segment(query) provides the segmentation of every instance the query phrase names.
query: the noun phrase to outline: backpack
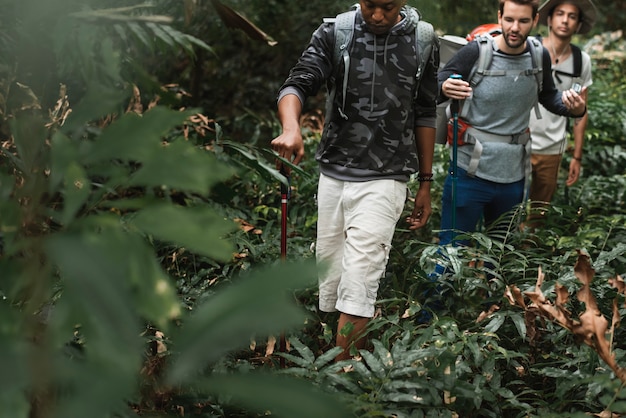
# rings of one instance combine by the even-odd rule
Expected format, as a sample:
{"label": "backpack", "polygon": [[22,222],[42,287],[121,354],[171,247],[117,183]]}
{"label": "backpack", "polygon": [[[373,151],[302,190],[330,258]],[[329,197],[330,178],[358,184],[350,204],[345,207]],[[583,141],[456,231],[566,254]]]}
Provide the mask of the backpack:
{"label": "backpack", "polygon": [[[470,87],[474,88],[480,83],[485,76],[502,76],[507,75],[511,71],[503,70],[489,70],[493,57],[492,36],[488,34],[479,35],[475,38],[479,46],[479,55],[470,73],[469,80]],[[527,42],[530,51],[532,67],[523,72],[524,75],[532,75],[536,78],[538,95],[542,90],[543,86],[543,47],[540,41],[533,37],[528,37]],[[447,126],[450,116],[449,106],[451,101],[447,100],[438,105],[436,143],[441,144],[445,144],[447,139]],[[471,102],[471,97],[464,101],[463,109],[459,115],[461,118],[466,116]],[[537,118],[541,118],[537,97],[534,107]],[[515,69],[515,74],[518,75],[519,71]],[[458,44],[460,48],[464,44]]]}
{"label": "backpack", "polygon": [[[333,18],[324,18],[325,23],[334,22],[334,34],[335,40],[333,62],[333,66],[336,71],[343,60],[344,66],[342,85],[342,104],[339,110],[340,114],[345,118],[343,111],[345,107],[345,100],[348,82],[348,71],[344,71],[349,68],[350,61],[349,50],[353,35],[356,16],[360,6],[356,4],[348,11],[340,14]],[[436,36],[432,25],[427,22],[421,20],[419,11],[411,6],[405,6],[407,11],[417,16],[418,20],[415,31],[416,50],[418,55],[418,67],[415,77],[417,81],[415,89],[415,94],[417,97],[420,81],[426,64],[433,51],[433,45],[438,45],[438,39]],[[326,108],[327,114],[332,108],[334,98],[336,94],[336,84],[333,76],[330,90],[327,97]]]}
{"label": "backpack", "polygon": [[[559,76],[562,75],[573,78],[577,78],[581,76],[582,70],[582,54],[581,50],[578,46],[574,44],[570,44],[572,52],[573,64],[573,72],[571,73],[566,72],[558,70],[553,70],[554,77],[560,80]],[[536,37],[541,43],[541,36]]]}

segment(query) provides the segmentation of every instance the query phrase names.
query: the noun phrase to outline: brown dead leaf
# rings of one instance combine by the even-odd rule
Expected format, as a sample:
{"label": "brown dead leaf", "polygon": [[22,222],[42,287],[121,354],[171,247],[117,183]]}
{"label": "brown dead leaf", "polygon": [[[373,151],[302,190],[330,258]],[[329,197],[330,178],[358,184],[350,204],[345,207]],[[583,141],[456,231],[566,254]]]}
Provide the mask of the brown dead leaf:
{"label": "brown dead leaf", "polygon": [[476,320],[476,324],[481,322],[490,316],[496,311],[500,309],[499,305],[494,304],[492,305],[491,305],[489,309],[486,311],[481,312],[481,313]]}
{"label": "brown dead leaf", "polygon": [[618,418],[622,415],[614,413],[610,412],[612,411],[605,410],[600,413],[595,414],[593,415],[599,418]]}
{"label": "brown dead leaf", "polygon": [[239,253],[234,253],[233,256],[236,259],[244,259],[248,257],[248,254],[246,252],[243,252]]}
{"label": "brown dead leaf", "polygon": [[143,114],[143,106],[141,100],[141,94],[139,88],[135,85],[133,85],[133,94],[131,98],[127,107],[126,112],[127,113],[133,112],[137,114]]}
{"label": "brown dead leaf", "polygon": [[569,300],[569,293],[567,289],[559,283],[556,283],[555,287],[556,299],[556,306],[563,310],[564,311],[569,314],[569,312],[565,307],[566,304]]}
{"label": "brown dead leaf", "polygon": [[249,20],[236,11],[227,6],[223,5],[219,0],[211,0],[211,2],[215,8],[219,16],[226,25],[228,27],[242,30],[250,39],[264,41],[271,46],[278,44],[274,39],[264,32]]}
{"label": "brown dead leaf", "polygon": [[540,334],[536,326],[536,319],[541,317],[538,312],[538,307],[527,307],[524,314],[525,323],[527,331],[526,332],[527,337],[531,346],[534,346],[539,338]]}
{"label": "brown dead leaf", "polygon": [[[538,268],[538,277],[535,289],[535,291],[528,291],[524,293],[531,299],[531,306],[536,307],[539,313],[550,319],[558,322],[562,326],[569,330],[572,330],[573,322],[569,316],[569,312],[561,305],[561,307],[554,306],[549,300],[547,300],[541,289],[545,275],[542,271],[541,267]],[[557,293],[562,292],[557,284]],[[561,302],[564,297],[560,296]]]}
{"label": "brown dead leaf", "polygon": [[612,339],[615,334],[615,329],[618,328],[621,322],[621,317],[619,311],[618,303],[616,299],[613,302],[612,311],[613,311],[611,327],[609,333],[610,331],[611,339]]}
{"label": "brown dead leaf", "polygon": [[276,338],[272,335],[268,337],[268,338],[265,355],[267,357],[271,356],[274,352],[276,347],[276,342],[277,342]]}
{"label": "brown dead leaf", "polygon": [[509,301],[510,305],[517,305],[525,309],[526,309],[526,304],[523,297],[521,290],[515,285],[511,285],[506,287],[505,295]]}
{"label": "brown dead leaf", "polygon": [[251,232],[256,235],[260,235],[262,234],[262,230],[254,227],[253,225],[244,220],[239,218],[235,218],[234,221],[239,224],[240,229],[242,229],[245,233]]}
{"label": "brown dead leaf", "polygon": [[158,355],[167,351],[167,347],[164,341],[165,336],[163,332],[159,331],[155,331],[156,347],[156,351]]}
{"label": "brown dead leaf", "polygon": [[615,288],[616,288],[619,293],[626,295],[626,283],[622,277],[618,275],[614,278],[609,279],[609,284]]}
{"label": "brown dead leaf", "polygon": [[404,312],[402,316],[401,317],[402,319],[406,319],[412,316],[412,312],[411,308],[407,308]]}
{"label": "brown dead leaf", "polygon": [[54,109],[49,110],[49,115],[51,122],[44,125],[49,128],[55,124],[62,126],[69,115],[71,114],[72,110],[70,107],[69,99],[67,93],[67,86],[61,83],[59,91],[59,98],[56,103]]}

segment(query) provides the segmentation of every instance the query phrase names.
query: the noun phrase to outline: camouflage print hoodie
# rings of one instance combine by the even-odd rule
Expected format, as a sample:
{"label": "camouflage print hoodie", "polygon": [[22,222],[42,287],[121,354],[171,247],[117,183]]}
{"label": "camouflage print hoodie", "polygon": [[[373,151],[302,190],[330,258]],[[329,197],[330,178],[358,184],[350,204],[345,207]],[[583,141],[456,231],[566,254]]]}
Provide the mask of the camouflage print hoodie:
{"label": "camouflage print hoodie", "polygon": [[403,19],[387,34],[378,36],[369,32],[361,15],[357,12],[352,44],[350,48],[350,64],[345,106],[342,110],[343,80],[343,68],[333,69],[334,23],[324,23],[314,32],[310,42],[279,91],[278,101],[287,94],[296,94],[303,104],[306,97],[316,94],[324,83],[330,91],[333,83],[337,83],[333,106],[327,110],[323,135],[316,154],[322,173],[336,179],[347,181],[364,181],[376,179],[394,179],[407,182],[410,175],[418,170],[418,164],[415,130],[418,126],[435,127],[436,111],[438,53],[433,55],[426,66],[419,87],[419,92],[415,96],[417,65],[415,35],[415,27],[420,16],[413,11],[403,8],[401,12]]}

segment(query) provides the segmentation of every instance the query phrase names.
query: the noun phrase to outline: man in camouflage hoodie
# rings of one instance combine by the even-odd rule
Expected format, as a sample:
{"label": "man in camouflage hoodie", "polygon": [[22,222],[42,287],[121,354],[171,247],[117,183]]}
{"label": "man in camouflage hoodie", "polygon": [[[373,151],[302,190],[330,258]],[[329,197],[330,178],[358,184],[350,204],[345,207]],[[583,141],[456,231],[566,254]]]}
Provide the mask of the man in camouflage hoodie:
{"label": "man in camouflage hoodie", "polygon": [[[319,309],[325,312],[340,311],[336,345],[345,348],[336,360],[348,358],[351,344],[361,349],[365,343],[362,334],[369,320],[374,314],[379,283],[386,267],[394,231],[405,205],[409,178],[416,172],[420,183],[412,213],[407,219],[410,229],[422,228],[431,214],[430,186],[436,122],[437,72],[439,53],[437,37],[432,38],[432,51],[419,81],[416,77],[419,58],[415,40],[416,26],[420,17],[416,10],[406,6],[406,0],[360,0],[349,52],[349,69],[334,65],[334,22],[324,23],[314,32],[310,42],[279,91],[278,98],[278,114],[283,132],[271,142],[278,155],[298,165],[305,154],[299,123],[300,114],[306,98],[316,94],[325,83],[329,91],[336,90],[331,104],[327,109],[324,130],[316,155],[320,170],[318,189],[318,215],[316,256],[319,266]],[[343,79],[346,70],[348,83],[344,98]]]}

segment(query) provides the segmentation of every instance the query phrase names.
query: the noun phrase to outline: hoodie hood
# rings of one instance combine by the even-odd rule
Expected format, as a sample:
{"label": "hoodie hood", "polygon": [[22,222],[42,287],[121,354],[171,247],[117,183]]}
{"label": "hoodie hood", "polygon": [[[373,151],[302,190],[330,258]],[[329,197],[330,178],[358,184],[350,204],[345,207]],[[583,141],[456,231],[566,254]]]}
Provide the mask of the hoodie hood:
{"label": "hoodie hood", "polygon": [[[402,17],[401,21],[394,25],[388,33],[379,35],[377,36],[382,38],[392,36],[404,35],[408,33],[414,32],[418,21],[421,19],[421,15],[417,9],[411,7],[403,6],[399,12]],[[357,12],[357,24],[360,25],[363,32],[370,32],[364,20],[359,7],[357,4],[356,8]]]}
{"label": "hoodie hood", "polygon": [[[369,31],[368,26],[363,17],[360,9],[357,5],[357,17],[355,25],[359,26],[365,37],[370,39],[373,45],[372,52],[372,60],[375,67],[379,59],[377,55],[380,45],[383,45],[383,65],[387,65],[389,58],[389,51],[388,46],[391,38],[407,35],[412,35],[421,17],[419,13],[416,9],[410,7],[404,6],[400,9],[401,20],[397,23],[385,34],[378,35]],[[370,87],[371,86],[369,97],[370,107],[370,111],[374,111],[375,99],[376,71],[371,71],[371,79]],[[346,117],[341,108],[341,113],[344,118]]]}

